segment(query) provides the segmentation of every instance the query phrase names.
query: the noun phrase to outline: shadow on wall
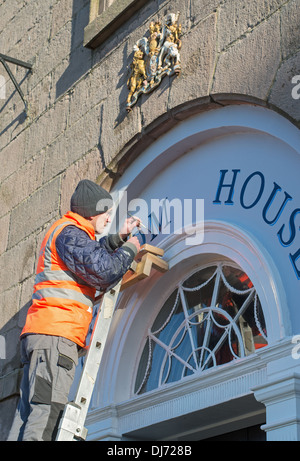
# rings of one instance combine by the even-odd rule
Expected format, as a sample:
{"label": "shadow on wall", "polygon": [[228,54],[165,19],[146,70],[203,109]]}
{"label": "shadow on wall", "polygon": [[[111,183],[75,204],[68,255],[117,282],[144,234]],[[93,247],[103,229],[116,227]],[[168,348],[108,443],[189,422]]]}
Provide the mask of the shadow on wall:
{"label": "shadow on wall", "polygon": [[[2,72],[5,76],[6,85],[9,89],[5,91],[5,96],[3,99],[0,94],[0,139],[4,135],[11,131],[19,131],[23,128],[22,126],[26,120],[27,114],[22,100],[16,89],[12,86],[9,75],[7,74],[5,69],[0,64],[0,75]],[[22,90],[22,84],[24,84],[30,72],[31,71],[24,71],[25,73],[21,80],[17,82]],[[6,114],[17,114],[14,119]],[[4,140],[6,139],[4,136]]]}
{"label": "shadow on wall", "polygon": [[84,28],[89,24],[89,16],[90,0],[73,0],[71,43],[71,47],[68,58],[69,64],[57,82],[56,87],[56,99],[65,92],[91,68],[92,60],[92,50],[88,49],[83,46]]}
{"label": "shadow on wall", "polygon": [[6,441],[12,423],[19,397],[19,389],[22,376],[22,367],[20,357],[20,342],[19,337],[22,330],[26,315],[31,302],[30,300],[21,308],[19,312],[12,317],[0,330],[0,404],[1,408],[0,415],[0,441]]}

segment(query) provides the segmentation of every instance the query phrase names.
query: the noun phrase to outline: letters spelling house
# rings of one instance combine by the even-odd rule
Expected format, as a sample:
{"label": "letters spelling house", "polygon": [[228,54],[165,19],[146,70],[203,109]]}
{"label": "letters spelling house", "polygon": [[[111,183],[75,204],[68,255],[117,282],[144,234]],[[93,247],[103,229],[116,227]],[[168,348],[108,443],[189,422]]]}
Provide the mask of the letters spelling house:
{"label": "letters spelling house", "polygon": [[300,158],[300,12],[298,0],[245,1],[241,0],[11,0],[0,3],[1,56],[0,65],[1,123],[0,166],[0,292],[0,439],[6,439],[17,404],[21,371],[18,340],[30,302],[40,244],[48,227],[68,210],[70,197],[79,179],[89,178],[108,189],[117,201],[122,197],[132,212],[144,219],[144,242],[162,248],[170,270],[162,274],[156,271],[121,293],[87,418],[88,440],[170,441],[235,440],[300,440],[299,386],[300,382],[300,197],[299,186]]}

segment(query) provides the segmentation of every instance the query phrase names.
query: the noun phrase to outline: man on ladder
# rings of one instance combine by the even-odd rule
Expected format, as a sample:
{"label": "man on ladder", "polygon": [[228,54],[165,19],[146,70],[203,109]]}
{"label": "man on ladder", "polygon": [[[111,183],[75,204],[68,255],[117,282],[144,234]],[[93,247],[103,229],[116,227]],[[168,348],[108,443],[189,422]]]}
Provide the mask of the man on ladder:
{"label": "man on ladder", "polygon": [[169,267],[167,262],[163,260],[164,250],[145,243],[142,247],[131,267],[117,285],[104,295],[96,318],[80,378],[76,393],[73,401],[69,402],[65,407],[63,415],[60,421],[56,439],[58,441],[63,441],[86,440],[87,434],[87,430],[84,425],[91,400],[99,368],[100,368],[104,348],[109,332],[110,326],[117,303],[119,292],[134,284],[150,275],[153,269],[162,273],[166,272]]}
{"label": "man on ladder", "polygon": [[51,226],[42,243],[38,262],[32,301],[21,336],[21,357],[24,369],[20,392],[20,399],[8,440],[55,440],[58,426],[74,377],[79,350],[85,346],[85,342],[92,316],[92,309],[95,299],[96,290],[104,292],[119,282],[131,266],[140,248],[138,237],[128,237],[134,228],[140,226],[140,220],[136,218],[127,218],[119,234],[106,236],[97,241],[95,235],[103,233],[105,227],[110,221],[110,210],[113,204],[111,195],[100,186],[88,180],[81,180],[71,198],[71,210]]}

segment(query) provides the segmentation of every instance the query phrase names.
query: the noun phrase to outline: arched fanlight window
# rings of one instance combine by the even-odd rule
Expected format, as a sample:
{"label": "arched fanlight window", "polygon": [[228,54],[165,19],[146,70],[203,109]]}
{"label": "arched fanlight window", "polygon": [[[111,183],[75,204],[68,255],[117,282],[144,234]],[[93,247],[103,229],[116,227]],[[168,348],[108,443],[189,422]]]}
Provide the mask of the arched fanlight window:
{"label": "arched fanlight window", "polygon": [[267,345],[267,335],[264,317],[258,296],[254,286],[245,272],[233,263],[226,261],[204,267],[192,274],[178,285],[166,301],[148,332],[147,340],[139,364],[135,386],[135,393],[140,394],[158,388],[163,385],[180,380],[186,376],[194,374],[200,374],[206,370],[210,369],[254,353],[257,349]]}

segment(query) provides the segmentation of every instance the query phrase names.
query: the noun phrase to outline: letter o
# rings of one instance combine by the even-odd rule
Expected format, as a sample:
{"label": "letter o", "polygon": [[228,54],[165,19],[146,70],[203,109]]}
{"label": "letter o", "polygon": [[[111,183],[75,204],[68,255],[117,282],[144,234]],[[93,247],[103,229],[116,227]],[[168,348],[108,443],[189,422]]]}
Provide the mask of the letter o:
{"label": "letter o", "polygon": [[[264,175],[261,172],[257,171],[248,176],[248,177],[245,181],[242,187],[240,195],[240,202],[242,207],[246,209],[249,209],[253,207],[257,204],[261,197],[264,189],[265,183]],[[249,205],[245,205],[244,200],[244,196],[247,185],[254,176],[256,176],[260,177],[261,181],[260,189],[258,194],[255,200]]]}

